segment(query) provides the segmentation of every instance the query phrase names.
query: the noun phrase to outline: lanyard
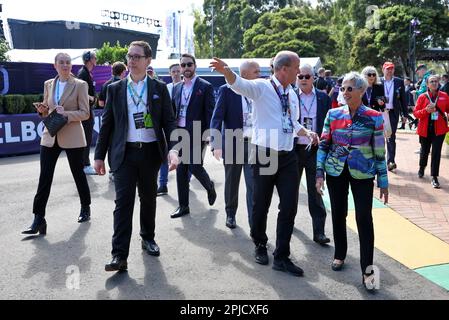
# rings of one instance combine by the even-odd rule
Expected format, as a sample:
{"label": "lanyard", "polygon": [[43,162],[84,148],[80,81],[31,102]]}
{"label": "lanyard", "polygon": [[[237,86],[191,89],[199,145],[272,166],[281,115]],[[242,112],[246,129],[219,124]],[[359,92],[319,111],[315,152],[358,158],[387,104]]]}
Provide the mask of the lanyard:
{"label": "lanyard", "polygon": [[248,99],[246,98],[248,97],[244,97],[245,100],[247,105],[247,111],[248,113],[252,113],[252,102]]}
{"label": "lanyard", "polygon": [[290,110],[289,101],[289,94],[281,94],[278,89],[276,85],[272,79],[270,79],[271,83],[281,102],[283,115],[285,116]]}
{"label": "lanyard", "polygon": [[[182,96],[184,100],[185,101],[181,101],[184,102],[186,105],[190,103],[189,102],[193,89],[193,83],[189,91],[185,90],[184,89],[184,85],[183,83],[182,90]],[[186,91],[187,95],[185,93]]]}
{"label": "lanyard", "polygon": [[368,87],[366,92],[365,93],[367,98],[368,106],[371,104],[371,100],[373,88],[372,87]]}
{"label": "lanyard", "polygon": [[130,79],[129,78],[128,85],[128,90],[135,106],[136,106],[137,109],[141,102],[143,105],[143,95],[146,89],[147,85],[147,77],[145,77],[144,84],[143,86],[140,94],[137,101],[136,100],[137,93],[134,88],[131,84],[132,80]]}
{"label": "lanyard", "polygon": [[304,108],[307,113],[307,116],[311,115],[310,114],[310,112],[313,106],[316,99],[316,94],[314,94],[313,99],[308,109],[307,108],[303,101],[303,99],[300,99],[300,102],[301,104]]}
{"label": "lanyard", "polygon": [[435,104],[436,107],[439,97],[439,91],[438,91],[435,101],[432,100],[428,92],[426,92],[426,95],[430,102]]}

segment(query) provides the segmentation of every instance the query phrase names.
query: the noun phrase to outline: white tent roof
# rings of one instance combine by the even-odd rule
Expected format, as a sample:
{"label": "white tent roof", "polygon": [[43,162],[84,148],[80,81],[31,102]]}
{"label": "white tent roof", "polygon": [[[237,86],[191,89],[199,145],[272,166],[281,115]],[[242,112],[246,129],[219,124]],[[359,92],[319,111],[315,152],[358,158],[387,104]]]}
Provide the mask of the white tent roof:
{"label": "white tent roof", "polygon": [[69,54],[72,59],[72,64],[76,65],[83,64],[82,57],[83,52],[89,50],[96,50],[91,48],[86,49],[25,49],[14,49],[10,50],[7,54],[11,62],[22,62],[45,63],[54,63],[54,59],[57,53],[64,52]]}

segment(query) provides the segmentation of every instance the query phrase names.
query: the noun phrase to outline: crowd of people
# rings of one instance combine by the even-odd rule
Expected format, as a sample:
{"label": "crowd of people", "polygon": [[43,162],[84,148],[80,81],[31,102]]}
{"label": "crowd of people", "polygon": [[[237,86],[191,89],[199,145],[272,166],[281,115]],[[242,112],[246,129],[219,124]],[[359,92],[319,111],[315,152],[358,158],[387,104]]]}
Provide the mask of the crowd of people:
{"label": "crowd of people", "polygon": [[179,218],[191,213],[189,205],[189,181],[192,174],[206,190],[209,206],[214,205],[217,197],[214,184],[203,164],[204,154],[208,144],[217,160],[223,159],[225,177],[224,190],[226,227],[236,229],[240,177],[243,169],[246,188],[246,208],[250,234],[255,246],[254,255],[255,263],[269,265],[267,226],[267,217],[275,187],[279,196],[273,269],[301,277],[305,271],[290,260],[290,242],[297,212],[301,176],[305,172],[309,213],[312,221],[313,241],[324,246],[331,241],[325,234],[326,209],[322,199],[325,182],[329,191],[335,252],[330,266],[335,272],[344,269],[347,250],[346,222],[350,186],[354,197],[356,222],[359,234],[362,283],[370,292],[377,286],[373,269],[374,235],[372,205],[375,180],[383,202],[388,203],[388,172],[396,169],[396,137],[399,121],[408,119],[410,127],[416,126],[421,146],[418,175],[423,178],[430,149],[432,185],[437,189],[442,144],[448,128],[446,115],[449,111],[448,83],[440,87],[440,77],[429,72],[424,64],[416,68],[422,82],[414,88],[409,79],[395,78],[395,65],[388,61],[382,65],[382,78],[374,66],[367,66],[359,73],[353,71],[334,81],[329,70],[319,69],[317,78],[311,65],[301,64],[299,56],[292,51],[281,51],[272,60],[272,76],[266,79],[260,77],[260,67],[257,62],[249,60],[242,63],[238,75],[231,70],[223,59],[213,58],[209,67],[224,75],[227,84],[220,87],[216,99],[212,85],[196,74],[196,61],[194,55],[182,54],[179,63],[169,66],[172,82],[167,85],[158,79],[151,67],[152,49],[144,40],[130,43],[126,58],[128,63],[117,62],[112,65],[112,77],[103,87],[97,101],[104,109],[92,168],[89,159],[89,147],[92,136],[92,107],[96,101],[92,71],[96,63],[95,52],[88,51],[82,56],[85,64],[76,78],[71,73],[71,59],[66,53],[59,53],[55,58],[56,78],[46,81],[44,87],[44,101],[36,107],[40,116],[45,117],[55,111],[68,119],[67,124],[52,137],[45,127],[41,141],[40,174],[38,189],[33,204],[34,221],[24,234],[46,234],[45,209],[50,192],[56,162],[61,151],[65,149],[80,198],[81,208],[78,223],[89,221],[91,199],[86,174],[106,175],[105,159],[107,155],[111,181],[115,184],[115,201],[111,261],[104,266],[106,271],[126,271],[132,232],[132,218],[137,189],[140,202],[140,232],[142,249],[152,256],[160,256],[160,249],[155,240],[156,197],[167,194],[168,171],[175,170],[179,205],[170,218]]}

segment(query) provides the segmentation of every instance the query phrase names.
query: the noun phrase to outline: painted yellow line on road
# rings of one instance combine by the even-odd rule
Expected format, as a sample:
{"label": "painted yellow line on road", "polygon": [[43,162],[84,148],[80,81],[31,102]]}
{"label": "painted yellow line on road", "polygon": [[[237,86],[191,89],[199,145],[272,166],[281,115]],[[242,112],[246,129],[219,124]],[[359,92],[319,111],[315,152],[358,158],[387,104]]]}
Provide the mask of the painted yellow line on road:
{"label": "painted yellow line on road", "polygon": [[[375,247],[394,259],[411,269],[420,268],[435,265],[449,263],[449,244],[448,244],[417,226],[401,216],[390,208],[384,208],[382,209],[373,209],[373,216],[375,235]],[[353,230],[357,232],[354,210],[348,215],[347,222],[348,226]]]}

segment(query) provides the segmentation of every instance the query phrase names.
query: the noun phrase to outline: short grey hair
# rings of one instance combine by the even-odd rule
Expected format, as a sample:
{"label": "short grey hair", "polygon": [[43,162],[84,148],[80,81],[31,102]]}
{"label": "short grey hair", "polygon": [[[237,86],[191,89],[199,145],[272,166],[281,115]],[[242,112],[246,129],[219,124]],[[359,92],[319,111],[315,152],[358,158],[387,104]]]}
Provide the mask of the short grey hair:
{"label": "short grey hair", "polygon": [[363,76],[357,72],[353,71],[351,71],[344,76],[343,82],[344,82],[348,81],[353,82],[355,87],[362,90],[362,94],[364,94],[368,86],[368,83],[364,76]]}
{"label": "short grey hair", "polygon": [[259,64],[254,60],[246,60],[242,62],[239,68],[239,72],[241,76],[243,70],[244,72],[252,67],[259,67]]}
{"label": "short grey hair", "polygon": [[274,66],[274,70],[279,71],[283,66],[290,67],[293,62],[295,55],[298,60],[299,60],[299,56],[294,52],[290,51],[281,51],[275,56],[273,64]]}
{"label": "short grey hair", "polygon": [[300,71],[306,71],[311,75],[313,76],[314,74],[313,67],[309,64],[305,64],[301,66],[300,67]]}
{"label": "short grey hair", "polygon": [[367,79],[368,78],[367,74],[370,73],[375,73],[376,75],[376,79],[375,84],[381,84],[381,81],[378,73],[376,68],[373,66],[366,66],[361,72],[363,76]]}

